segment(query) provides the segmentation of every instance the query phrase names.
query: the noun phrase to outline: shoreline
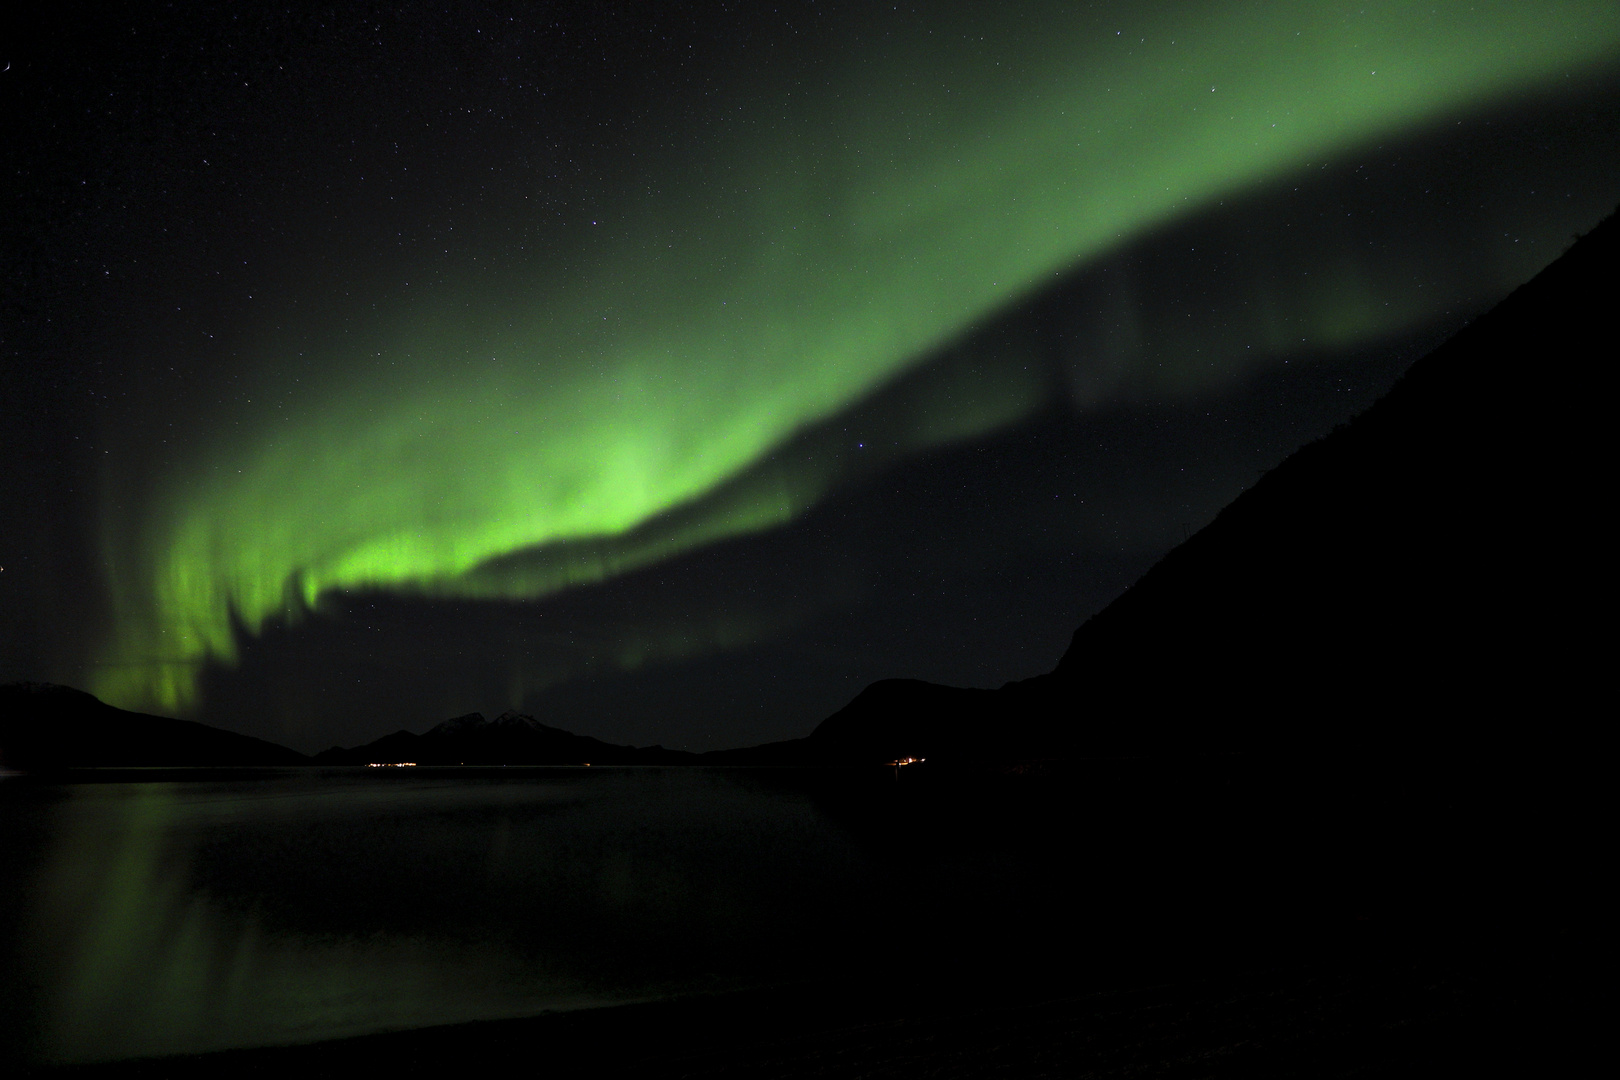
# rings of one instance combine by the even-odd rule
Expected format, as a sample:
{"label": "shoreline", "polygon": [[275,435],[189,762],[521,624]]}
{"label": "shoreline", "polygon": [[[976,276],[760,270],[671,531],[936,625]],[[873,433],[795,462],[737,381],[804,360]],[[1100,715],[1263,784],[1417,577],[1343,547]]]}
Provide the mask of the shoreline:
{"label": "shoreline", "polygon": [[45,1077],[124,1078],[297,1075],[307,1078],[349,1076],[364,1068],[421,1076],[450,1069],[544,1067],[548,1076],[739,1077],[1069,1075],[1102,1076],[1416,1076],[1515,1064],[1543,1070],[1579,1060],[1591,1001],[1583,1001],[1572,950],[1526,945],[1503,953],[1464,955],[1455,942],[1435,954],[1417,955],[1405,941],[1360,942],[1352,935],[1316,956],[1247,970],[1182,971],[1172,977],[1060,995],[1031,984],[1010,987],[996,1003],[965,1001],[963,983],[917,982],[909,987],[816,983],[358,1036],[318,1043],[104,1063],[33,1067],[25,1075]]}

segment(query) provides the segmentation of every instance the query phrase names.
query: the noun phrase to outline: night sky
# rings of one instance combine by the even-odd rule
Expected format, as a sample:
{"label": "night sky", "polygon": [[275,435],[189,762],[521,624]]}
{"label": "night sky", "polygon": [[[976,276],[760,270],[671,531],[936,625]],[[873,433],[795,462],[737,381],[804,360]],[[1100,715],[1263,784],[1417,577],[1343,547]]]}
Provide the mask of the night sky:
{"label": "night sky", "polygon": [[68,682],[123,707],[190,717],[310,751],[507,707],[604,740],[702,750],[800,736],[874,679],[902,676],[989,687],[1051,669],[1077,626],[1284,456],[1369,405],[1416,358],[1534,273],[1620,202],[1620,5],[1591,2],[811,3],[346,5],[305,13],[260,5],[55,5],[0,35],[0,198],[0,679]]}

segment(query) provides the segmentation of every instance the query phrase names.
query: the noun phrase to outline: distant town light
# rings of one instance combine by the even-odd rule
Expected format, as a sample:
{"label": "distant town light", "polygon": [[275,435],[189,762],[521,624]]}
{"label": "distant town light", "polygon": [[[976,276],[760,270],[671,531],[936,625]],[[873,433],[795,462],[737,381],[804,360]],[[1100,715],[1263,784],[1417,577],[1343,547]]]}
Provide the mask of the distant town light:
{"label": "distant town light", "polygon": [[898,781],[898,777],[901,767],[913,764],[920,763],[926,759],[918,757],[906,757],[895,759],[885,764],[894,768],[896,781]]}

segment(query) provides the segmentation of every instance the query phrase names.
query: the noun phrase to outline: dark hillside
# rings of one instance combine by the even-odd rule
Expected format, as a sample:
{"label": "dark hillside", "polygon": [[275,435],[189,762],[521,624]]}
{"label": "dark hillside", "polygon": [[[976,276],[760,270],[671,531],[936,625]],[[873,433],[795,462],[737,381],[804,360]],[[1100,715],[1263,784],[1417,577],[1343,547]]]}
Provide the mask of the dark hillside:
{"label": "dark hillside", "polygon": [[1580,739],[1583,715],[1594,706],[1596,649],[1590,619],[1609,591],[1596,531],[1596,508],[1607,488],[1596,386],[1615,350],[1614,306],[1620,223],[1612,215],[1538,276],[1409,370],[1387,395],[1359,418],[1294,454],[1078,631],[1056,671],[1023,691],[1049,701],[1049,718],[1079,745],[1151,748],[1322,748],[1502,750]]}
{"label": "dark hillside", "polygon": [[268,766],[308,764],[309,759],[295,751],[263,740],[188,721],[131,712],[108,705],[89,694],[65,686],[23,683],[0,686],[0,767],[30,771],[90,767],[197,766]]}
{"label": "dark hillside", "polygon": [[530,765],[534,766],[683,764],[694,760],[694,755],[657,747],[637,748],[612,744],[545,725],[532,717],[510,711],[490,721],[477,712],[442,722],[421,735],[402,730],[356,748],[331,748],[314,758],[318,764],[347,765],[408,762],[421,765]]}
{"label": "dark hillside", "polygon": [[1620,223],[1612,215],[1542,273],[1411,368],[1385,397],[1356,419],[1293,454],[1078,631],[1054,672],[989,693],[898,681],[874,684],[806,739],[752,751],[758,759],[869,762],[911,755],[965,764],[1111,752],[1201,752],[1226,750],[1501,751],[1533,746],[1556,750],[1582,740],[1601,693],[1592,620],[1611,592],[1596,520],[1608,485],[1599,374],[1616,353],[1615,307]]}

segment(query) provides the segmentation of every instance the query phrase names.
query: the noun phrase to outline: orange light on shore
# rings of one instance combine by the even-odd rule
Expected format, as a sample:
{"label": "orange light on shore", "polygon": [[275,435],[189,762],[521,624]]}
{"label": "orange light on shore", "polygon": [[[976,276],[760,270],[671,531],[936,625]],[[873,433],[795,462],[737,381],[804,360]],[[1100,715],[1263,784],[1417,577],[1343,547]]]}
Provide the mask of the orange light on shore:
{"label": "orange light on shore", "polygon": [[414,762],[408,762],[382,763],[375,762],[368,763],[368,767],[377,768],[395,768],[414,767],[418,764]]}
{"label": "orange light on shore", "polygon": [[894,768],[895,772],[895,778],[898,783],[899,770],[904,766],[920,763],[926,759],[918,757],[909,757],[898,758],[885,764]]}

